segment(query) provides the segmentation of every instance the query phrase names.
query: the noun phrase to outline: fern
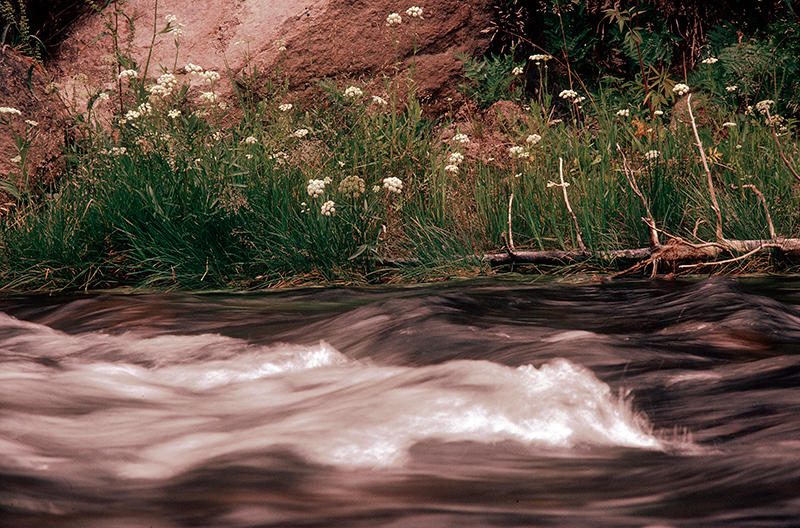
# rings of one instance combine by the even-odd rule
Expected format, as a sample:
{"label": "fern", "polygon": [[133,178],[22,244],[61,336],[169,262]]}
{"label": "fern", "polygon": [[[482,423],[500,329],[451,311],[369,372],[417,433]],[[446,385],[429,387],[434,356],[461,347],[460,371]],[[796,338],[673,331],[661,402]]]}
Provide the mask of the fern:
{"label": "fern", "polygon": [[515,99],[519,96],[512,88],[512,84],[515,78],[511,73],[514,67],[513,52],[506,55],[490,55],[487,60],[474,59],[465,54],[458,53],[454,55],[463,62],[464,76],[468,82],[461,84],[458,89],[466,96],[478,104],[479,108],[487,108],[499,100],[508,99]]}

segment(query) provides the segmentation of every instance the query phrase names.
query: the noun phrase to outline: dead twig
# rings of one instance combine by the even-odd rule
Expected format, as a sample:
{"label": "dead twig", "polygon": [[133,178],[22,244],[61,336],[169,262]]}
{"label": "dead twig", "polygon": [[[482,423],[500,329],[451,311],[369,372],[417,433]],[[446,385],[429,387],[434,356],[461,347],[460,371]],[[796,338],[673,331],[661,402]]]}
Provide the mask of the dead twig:
{"label": "dead twig", "polygon": [[720,207],[717,201],[711,173],[702,143],[700,139],[695,120],[692,111],[691,99],[692,93],[687,98],[687,107],[692,127],[700,153],[701,158],[707,177],[713,209],[717,218],[716,235],[719,240],[724,240],[722,232],[722,220]]}
{"label": "dead twig", "polygon": [[694,264],[690,264],[680,265],[679,267],[684,269],[689,268],[695,268],[707,266],[728,264],[743,260],[767,248],[783,249],[780,244],[765,244],[760,247],[758,247],[740,256],[720,261],[705,262]]}
{"label": "dead twig", "polygon": [[745,188],[749,188],[753,190],[761,200],[765,212],[771,239],[776,239],[776,235],[767,204],[765,199],[763,195],[754,185],[750,184],[746,184],[741,187]]}
{"label": "dead twig", "polygon": [[652,215],[647,201],[639,189],[631,169],[628,165],[625,155],[619,144],[615,145],[622,156],[623,167],[626,177],[632,189],[642,202],[648,218],[644,220],[650,229],[649,232],[649,244],[651,248],[657,248],[660,244],[658,238],[658,232],[655,226],[655,221]]}
{"label": "dead twig", "polygon": [[566,188],[569,184],[565,183],[563,176],[563,158],[559,157],[559,165],[560,187],[562,188],[564,200],[568,211],[573,220],[576,234],[576,240],[580,250],[585,253],[586,248],[582,240],[579,226],[576,215],[574,213],[570,205]]}

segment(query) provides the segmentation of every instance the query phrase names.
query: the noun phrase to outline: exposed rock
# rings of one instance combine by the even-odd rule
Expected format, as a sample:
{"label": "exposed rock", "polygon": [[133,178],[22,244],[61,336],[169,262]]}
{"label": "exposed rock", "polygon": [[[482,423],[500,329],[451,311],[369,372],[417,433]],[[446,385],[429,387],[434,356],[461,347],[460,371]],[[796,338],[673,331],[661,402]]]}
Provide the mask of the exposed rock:
{"label": "exposed rock", "polygon": [[[6,47],[0,51],[0,76],[4,80],[0,85],[0,106],[16,109],[22,114],[2,113],[0,118],[6,122],[0,126],[0,180],[13,183],[24,193],[26,184],[30,190],[50,182],[59,171],[59,158],[62,153],[64,122],[66,115],[63,102],[54,94],[47,94],[47,80],[40,67],[36,66],[27,58]],[[19,138],[27,137],[30,145],[27,151],[27,183],[21,173],[20,163],[14,160],[19,154],[14,134]],[[5,212],[12,203],[8,193],[0,191],[0,213]]]}
{"label": "exposed rock", "polygon": [[[423,20],[411,18],[404,12],[408,6],[392,0],[208,0],[201,2],[185,0],[160,0],[155,14],[155,0],[128,0],[123,7],[133,21],[135,29],[131,43],[131,54],[142,70],[146,63],[153,35],[154,20],[158,32],[166,26],[165,15],[175,15],[183,33],[177,48],[173,33],[156,36],[148,70],[148,78],[191,62],[223,73],[217,92],[224,97],[233,93],[226,71],[238,78],[249,68],[256,68],[262,78],[259,87],[263,90],[267,80],[279,74],[294,92],[301,93],[318,79],[330,78],[341,83],[359,82],[380,89],[384,88],[382,74],[394,76],[396,60],[402,70],[412,67],[417,95],[430,113],[446,111],[460,95],[455,90],[460,81],[461,64],[452,54],[459,52],[479,56],[486,51],[490,42],[489,28],[493,26],[492,0],[442,0],[424,8]],[[115,71],[107,62],[113,51],[111,37],[96,38],[105,30],[103,17],[93,13],[76,26],[72,35],[62,46],[53,67],[68,94],[76,87],[74,76],[84,74],[97,83],[113,83]],[[105,10],[105,16],[118,27],[123,46],[130,32],[123,17],[113,21],[113,3]],[[404,20],[399,26],[387,27],[386,16],[397,11]]]}

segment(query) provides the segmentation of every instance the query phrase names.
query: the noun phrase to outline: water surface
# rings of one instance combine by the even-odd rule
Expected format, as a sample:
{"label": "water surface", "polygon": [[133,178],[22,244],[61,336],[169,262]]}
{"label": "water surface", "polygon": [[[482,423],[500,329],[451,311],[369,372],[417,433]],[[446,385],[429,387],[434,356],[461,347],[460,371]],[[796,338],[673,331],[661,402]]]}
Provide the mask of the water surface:
{"label": "water surface", "polygon": [[306,289],[242,295],[89,295],[60,298],[22,297],[0,299],[0,525],[13,527],[506,526],[789,526],[800,518],[800,281],[714,279],[699,281],[619,281],[576,284],[533,284],[503,281],[453,283],[412,287]]}

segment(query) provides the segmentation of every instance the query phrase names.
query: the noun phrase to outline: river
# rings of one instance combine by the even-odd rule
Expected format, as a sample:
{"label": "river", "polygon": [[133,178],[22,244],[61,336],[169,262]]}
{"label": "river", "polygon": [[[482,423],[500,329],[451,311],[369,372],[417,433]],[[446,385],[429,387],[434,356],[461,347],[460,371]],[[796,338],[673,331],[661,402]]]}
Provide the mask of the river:
{"label": "river", "polygon": [[800,523],[800,279],[748,279],[712,278],[702,280],[528,281],[495,279],[399,287],[313,288],[242,294],[91,294],[62,297],[0,297],[0,526],[9,527],[438,527],[541,526],[642,527],[783,527]]}

